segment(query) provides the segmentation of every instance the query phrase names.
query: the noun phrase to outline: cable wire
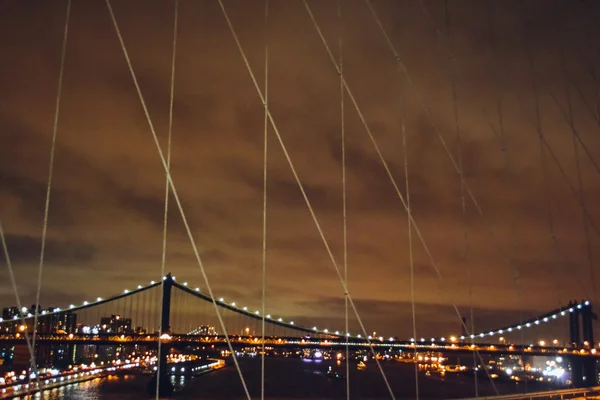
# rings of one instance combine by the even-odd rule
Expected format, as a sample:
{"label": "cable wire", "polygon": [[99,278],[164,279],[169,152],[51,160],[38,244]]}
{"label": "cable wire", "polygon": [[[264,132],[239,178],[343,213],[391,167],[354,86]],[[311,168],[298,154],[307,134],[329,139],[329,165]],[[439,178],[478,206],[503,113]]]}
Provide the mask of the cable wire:
{"label": "cable wire", "polygon": [[[345,282],[342,271],[337,262],[314,210],[292,161],[288,151],[270,110],[268,110],[268,116],[272,129],[275,134],[292,173],[307,206],[309,212],[321,239],[324,245],[333,267],[341,283],[344,293],[348,293],[348,301],[356,317],[363,334],[367,337],[367,343],[384,380],[392,399],[395,399],[392,389],[380,363],[376,356],[376,352],[371,342],[368,338],[367,331]],[[243,48],[222,0],[218,0],[220,6],[233,38],[259,97],[261,102],[265,104],[265,98],[262,92]],[[347,90],[346,82],[343,78],[344,86]],[[310,7],[305,3],[306,6],[310,14]]]}
{"label": "cable wire", "polygon": [[[34,316],[34,322],[32,338],[32,347],[35,357],[35,349],[40,301],[44,262],[49,212],[52,184],[57,134],[61,100],[62,96],[63,80],[65,65],[69,26],[70,20],[71,0],[68,0],[66,10],[65,24],[64,28],[58,81],[57,88],[51,145],[47,185],[44,212],[38,272]],[[36,372],[36,378],[37,384],[39,387],[39,377]],[[34,359],[31,364],[37,364]]]}
{"label": "cable wire", "polygon": [[123,39],[119,26],[112,8],[110,0],[105,0],[122,50],[142,107],[147,121],[156,147],[174,198],[180,212],[185,229],[190,241],[197,262],[214,307],[218,321],[225,337],[228,347],[232,355],[233,362],[240,377],[243,388],[247,399],[252,400],[240,367],[223,319],[220,312],[219,307],[213,294],[212,288],[202,261],[183,207],[167,164],[161,147],[143,95],[130,59],[128,51]]}
{"label": "cable wire", "polygon": [[[586,206],[585,195],[581,170],[579,148],[580,144],[590,159],[593,165],[597,168],[597,166],[587,150],[587,148],[576,131],[571,97],[567,78],[567,74],[564,57],[564,50],[561,41],[561,65],[565,81],[565,92],[567,100],[567,118],[572,134],[572,141],[575,159],[576,172],[579,189],[580,202],[584,208]],[[596,285],[593,267],[593,258],[591,242],[589,232],[588,222],[585,217],[585,213],[582,212],[582,221],[583,229],[585,234],[587,259],[588,263],[591,284],[594,298],[594,302],[597,302],[597,296]]]}
{"label": "cable wire", "polygon": [[[348,258],[347,235],[347,193],[346,170],[346,141],[345,118],[345,93],[342,79],[344,72],[343,55],[344,45],[343,0],[339,0],[337,10],[339,37],[338,43],[339,51],[340,75],[340,114],[342,173],[342,206],[343,228],[343,258],[344,280],[348,287]],[[345,348],[346,368],[346,399],[350,400],[350,367],[349,344],[348,331],[349,333],[349,320],[348,293],[344,292],[345,323],[345,340],[346,344]]]}
{"label": "cable wire", "polygon": [[160,281],[161,283],[160,304],[158,309],[159,313],[159,333],[157,342],[157,363],[156,400],[159,399],[161,359],[162,353],[162,342],[161,337],[163,333],[163,314],[162,309],[164,298],[164,291],[166,267],[167,238],[168,234],[168,221],[169,199],[170,190],[169,189],[169,181],[171,162],[172,131],[173,119],[175,80],[176,52],[177,48],[178,24],[179,4],[179,0],[174,0],[174,16],[173,31],[172,54],[170,85],[169,115],[168,126],[167,149],[167,168],[165,182],[165,198],[164,205],[163,228],[162,256]]}
{"label": "cable wire", "polygon": [[[471,264],[468,260],[469,249],[467,205],[465,196],[464,173],[462,150],[462,142],[460,121],[459,116],[456,77],[457,73],[456,68],[452,68],[451,75],[452,109],[455,122],[455,130],[457,162],[460,171],[458,175],[459,181],[463,229],[463,249],[462,262],[467,265],[467,279],[469,287],[468,291],[471,328],[471,332],[475,331],[474,313],[473,304],[473,282],[472,277],[473,273]],[[477,357],[473,351],[473,363],[474,391],[475,397],[478,397],[479,391],[477,375]],[[448,5],[448,0],[444,0],[444,4],[446,32],[447,36],[450,36],[450,17]],[[473,337],[470,343],[474,344],[475,339]]]}
{"label": "cable wire", "polygon": [[[361,122],[374,147],[375,150],[398,197],[401,201],[406,211],[408,211],[408,206],[401,192],[394,176],[388,164],[382,154],[379,146],[350,88],[344,77],[342,76],[344,87],[348,97],[356,111]],[[307,2],[303,0],[306,9],[326,51],[338,75],[340,74],[339,66],[336,61],[318,23],[315,18],[310,7]],[[423,236],[411,213],[409,218],[416,234],[422,245],[439,280],[443,282],[443,277]],[[452,306],[462,325],[466,331],[469,331],[468,327],[463,323],[461,315],[456,304],[452,301]],[[368,0],[366,0],[377,21],[381,24],[380,20]],[[414,88],[412,81],[408,78],[409,83]],[[481,356],[476,349],[479,358],[483,363]],[[493,387],[497,390],[490,377]],[[399,67],[404,66],[400,62]],[[485,371],[489,376],[489,371]],[[389,36],[385,33],[388,40]],[[351,305],[354,303],[350,300]]]}
{"label": "cable wire", "polygon": [[268,83],[269,49],[269,0],[265,0],[264,20],[265,26],[265,41],[264,80],[264,91],[265,95],[264,104],[264,122],[263,145],[263,204],[262,227],[262,301],[261,336],[262,340],[261,355],[261,400],[264,400],[265,392],[265,329],[266,307],[266,278],[267,274],[266,270],[267,262],[267,193],[268,161],[268,128],[269,124],[268,117],[269,113],[268,100],[268,92],[269,87]]}
{"label": "cable wire", "polygon": [[[15,295],[15,298],[19,312],[21,324],[26,327],[26,323],[25,317],[22,311],[22,303],[19,295],[15,277],[14,272],[9,254],[8,247],[6,241],[4,230],[0,218],[0,242],[2,245],[3,251],[9,274],[9,277],[13,291]],[[31,339],[27,328],[24,332],[27,346],[30,354],[30,365],[32,370],[35,370],[35,354],[33,350]]]}

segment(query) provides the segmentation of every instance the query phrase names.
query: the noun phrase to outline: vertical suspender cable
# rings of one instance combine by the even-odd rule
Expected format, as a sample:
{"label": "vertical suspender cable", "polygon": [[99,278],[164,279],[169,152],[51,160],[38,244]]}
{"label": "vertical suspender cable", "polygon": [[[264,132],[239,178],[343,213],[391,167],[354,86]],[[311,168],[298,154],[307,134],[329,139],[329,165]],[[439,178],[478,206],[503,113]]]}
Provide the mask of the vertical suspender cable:
{"label": "vertical suspender cable", "polygon": [[[463,230],[463,254],[462,259],[463,265],[467,263],[467,279],[469,287],[468,293],[470,313],[471,332],[475,332],[474,314],[473,305],[473,291],[472,272],[471,264],[468,260],[468,253],[469,249],[468,242],[468,228],[467,205],[465,195],[465,181],[463,163],[461,137],[461,131],[458,107],[457,92],[457,72],[452,54],[450,54],[451,59],[450,66],[452,64],[451,75],[453,114],[455,123],[457,158],[457,163],[459,170],[458,174],[460,190]],[[477,358],[475,352],[473,352],[473,367],[474,389],[475,397],[478,397]],[[444,0],[446,35],[450,37],[450,18],[448,6],[448,0]],[[474,343],[474,337],[471,342]]]}
{"label": "vertical suspender cable", "polygon": [[349,338],[348,334],[349,330],[348,285],[348,266],[347,231],[347,203],[346,172],[346,143],[345,120],[345,102],[344,104],[345,92],[343,82],[344,66],[343,61],[344,29],[342,9],[344,0],[339,0],[337,10],[339,26],[339,44],[340,86],[340,112],[342,175],[342,200],[343,234],[343,262],[344,280],[346,285],[346,289],[344,293],[345,319],[345,340],[346,344],[345,348],[346,370],[346,399],[350,400],[350,368],[349,345]]}
{"label": "vertical suspender cable", "polygon": [[[364,335],[368,336],[366,328],[345,283],[343,273],[338,264],[332,250],[321,226],[296,169],[281,135],[271,112],[267,110],[269,122],[282,150],[307,207],[313,221],[327,252],[329,258],[341,284],[343,290],[348,293],[348,301],[357,319],[357,321]],[[264,104],[264,96],[248,59],[224,4],[223,0],[217,0],[222,11],[223,15],[255,88],[260,99]],[[371,341],[367,338],[367,342],[370,351],[375,358],[376,363],[392,399],[396,399],[379,360],[375,357],[376,353]],[[302,1],[319,35],[323,41],[322,33],[307,2]],[[342,78],[344,88],[352,100],[346,81]],[[337,69],[337,61],[332,57],[332,61]],[[326,47],[331,58],[332,56],[328,45]]]}
{"label": "vertical suspender cable", "polygon": [[[37,284],[35,305],[33,326],[32,349],[33,350],[31,363],[34,369],[36,368],[35,351],[35,347],[39,309],[42,282],[47,231],[52,183],[58,123],[60,112],[60,107],[63,83],[68,35],[71,5],[71,0],[68,0],[66,10],[65,24],[64,28],[60,64],[57,92],[55,103],[55,108],[49,165],[48,175],[43,222]],[[36,382],[39,387],[39,377],[36,372]],[[28,391],[31,385],[27,385]]]}
{"label": "vertical suspender cable", "polygon": [[413,247],[413,238],[412,215],[410,192],[410,182],[409,175],[407,142],[406,125],[404,109],[406,102],[405,94],[402,87],[403,94],[401,94],[400,113],[402,138],[403,150],[404,166],[406,198],[407,225],[408,245],[409,276],[410,284],[410,295],[412,322],[412,330],[414,349],[415,394],[416,400],[419,400],[420,396],[418,371],[419,367],[417,360],[418,350],[416,345],[417,337],[415,287],[415,275]]}
{"label": "vertical suspender cable", "polygon": [[269,113],[268,102],[268,76],[269,54],[268,50],[269,28],[268,22],[269,12],[269,0],[265,0],[264,20],[265,26],[265,49],[264,72],[264,100],[263,104],[264,108],[263,157],[263,204],[262,227],[262,272],[261,276],[262,282],[261,331],[261,400],[264,400],[265,394],[265,329],[266,307],[266,277],[267,226],[267,182],[268,150],[268,127],[269,123],[268,118]]}
{"label": "vertical suspender cable", "polygon": [[160,301],[158,309],[159,317],[159,323],[157,343],[157,368],[156,391],[156,400],[159,400],[160,376],[162,345],[161,338],[162,334],[163,314],[162,309],[163,303],[166,267],[166,258],[168,223],[169,196],[170,192],[169,183],[170,173],[172,137],[173,112],[174,104],[175,73],[176,51],[177,47],[179,0],[174,0],[174,14],[173,33],[170,88],[169,116],[168,125],[166,171],[164,211],[163,220],[163,229],[162,252],[160,282]]}
{"label": "vertical suspender cable", "polygon": [[[6,241],[4,230],[0,218],[0,243],[2,246],[12,288],[15,295],[15,298],[21,319],[21,323],[26,326],[25,314],[22,311],[22,303],[19,295],[13,268],[9,255],[8,247]],[[27,329],[25,329],[25,337],[28,348],[30,355],[30,365],[33,370],[35,362],[34,364],[35,359],[30,336]]]}
{"label": "vertical suspender cable", "polygon": [[[565,82],[565,91],[567,102],[567,114],[568,122],[572,132],[572,139],[575,158],[576,169],[579,191],[579,195],[582,212],[582,221],[586,242],[586,249],[589,272],[593,295],[594,302],[598,301],[597,300],[596,284],[593,267],[593,258],[588,221],[585,214],[586,202],[581,170],[579,151],[579,146],[580,144],[585,148],[582,142],[578,142],[578,136],[574,128],[575,124],[573,113],[571,97],[568,82]],[[564,50],[561,44],[561,61],[563,73],[566,81],[566,68],[564,57]]]}

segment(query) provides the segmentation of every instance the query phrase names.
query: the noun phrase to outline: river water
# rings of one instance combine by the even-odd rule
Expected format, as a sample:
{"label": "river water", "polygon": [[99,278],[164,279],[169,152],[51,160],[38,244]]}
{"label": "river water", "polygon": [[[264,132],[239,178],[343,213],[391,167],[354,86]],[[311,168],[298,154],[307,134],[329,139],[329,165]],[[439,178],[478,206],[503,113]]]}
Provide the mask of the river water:
{"label": "river water", "polygon": [[[285,400],[346,399],[346,381],[342,379],[332,379],[327,373],[329,366],[344,373],[345,366],[336,366],[334,362],[306,362],[300,359],[266,359],[265,397],[271,400]],[[35,394],[34,399],[55,400],[150,400],[146,387],[149,377],[132,375],[118,377],[114,376],[62,387],[40,394]],[[188,400],[197,399],[214,400],[246,399],[237,370],[231,363],[227,367],[192,379],[188,378],[174,377],[176,392],[173,399]],[[470,376],[448,374],[444,377],[433,375],[429,376],[419,373],[419,398],[424,399],[437,399],[474,397],[475,393],[474,379]],[[359,371],[354,367],[350,373],[351,399],[390,399],[389,391],[375,362],[370,362],[366,369]],[[382,364],[388,380],[396,398],[401,399],[416,398],[414,365],[390,361]],[[240,359],[241,370],[252,398],[260,398],[261,373],[260,359]],[[522,383],[494,381],[494,385],[500,394],[543,390],[545,388],[530,384],[528,388]],[[489,380],[479,379],[478,384],[479,395],[493,395],[497,393]]]}

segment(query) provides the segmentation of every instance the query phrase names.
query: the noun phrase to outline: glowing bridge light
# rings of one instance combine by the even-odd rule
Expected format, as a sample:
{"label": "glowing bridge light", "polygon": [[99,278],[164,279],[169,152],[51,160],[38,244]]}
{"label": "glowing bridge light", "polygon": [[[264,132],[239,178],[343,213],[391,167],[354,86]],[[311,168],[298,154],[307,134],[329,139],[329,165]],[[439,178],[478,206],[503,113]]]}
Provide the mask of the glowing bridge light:
{"label": "glowing bridge light", "polygon": [[520,325],[516,327],[518,328],[516,329],[521,330],[522,328],[522,326]]}
{"label": "glowing bridge light", "polygon": [[71,308],[75,308],[75,305],[71,304],[70,303],[69,308],[73,309]]}
{"label": "glowing bridge light", "polygon": [[196,287],[198,288],[195,288],[196,293],[197,292],[200,292],[200,288]]}
{"label": "glowing bridge light", "polygon": [[410,338],[410,342],[414,342],[416,340],[414,338]]}
{"label": "glowing bridge light", "polygon": [[373,339],[372,338],[372,336],[370,335],[366,338],[369,340]]}
{"label": "glowing bridge light", "polygon": [[125,289],[124,291],[124,295],[125,294],[129,293],[129,290]]}
{"label": "glowing bridge light", "polygon": [[62,310],[60,308],[56,308],[52,311],[56,312],[60,312]]}
{"label": "glowing bridge light", "polygon": [[470,337],[471,338],[473,339],[475,336],[474,334],[471,334]]}
{"label": "glowing bridge light", "polygon": [[220,303],[221,302],[224,302],[224,298],[219,298]]}
{"label": "glowing bridge light", "polygon": [[324,329],[324,332],[327,333],[329,332],[328,329]]}
{"label": "glowing bridge light", "polygon": [[391,337],[390,336],[389,341],[393,341],[392,342],[395,340],[393,339],[395,338]]}
{"label": "glowing bridge light", "polygon": [[481,332],[479,336],[481,337],[484,337],[484,334],[482,333]]}
{"label": "glowing bridge light", "polygon": [[237,303],[233,302],[232,301],[231,306],[235,307],[237,305],[235,304]]}
{"label": "glowing bridge light", "polygon": [[555,314],[551,316],[553,317],[551,318],[556,319],[557,317],[557,315]]}
{"label": "glowing bridge light", "polygon": [[357,338],[362,338],[361,334],[359,334],[358,333]]}
{"label": "glowing bridge light", "polygon": [[463,340],[465,339],[465,336],[461,336],[460,339]]}
{"label": "glowing bridge light", "polygon": [[421,338],[420,341],[423,342],[425,341],[425,338]]}
{"label": "glowing bridge light", "polygon": [[103,300],[101,299],[103,298],[99,297],[97,298],[97,302],[99,302]]}
{"label": "glowing bridge light", "polygon": [[157,282],[154,281],[151,281],[150,284],[153,285]]}
{"label": "glowing bridge light", "polygon": [[507,330],[508,332],[512,332],[513,328],[509,327]]}
{"label": "glowing bridge light", "polygon": [[246,311],[249,309],[247,307],[243,307],[243,310]]}
{"label": "glowing bridge light", "polygon": [[560,315],[561,313],[561,316],[564,316],[565,315],[565,311],[561,311]]}
{"label": "glowing bridge light", "polygon": [[446,340],[445,337],[442,337],[440,340],[443,342]]}
{"label": "glowing bridge light", "polygon": [[435,338],[431,338],[431,342],[435,342]]}
{"label": "glowing bridge light", "polygon": [[346,333],[346,336],[349,337],[352,335],[350,333]]}
{"label": "glowing bridge light", "polygon": [[493,330],[492,332],[491,330],[489,333],[489,336],[493,336],[494,334]]}
{"label": "glowing bridge light", "polygon": [[136,288],[141,289],[143,288],[142,285],[137,285],[139,286]]}
{"label": "glowing bridge light", "polygon": [[312,327],[313,331],[317,331],[317,327],[313,327],[313,329]]}
{"label": "glowing bridge light", "polygon": [[548,322],[548,317],[546,317],[542,320],[545,322]]}
{"label": "glowing bridge light", "polygon": [[271,315],[269,314],[265,317],[269,319],[271,318]]}
{"label": "glowing bridge light", "polygon": [[282,318],[278,318],[278,321],[281,322],[284,320]]}
{"label": "glowing bridge light", "polygon": [[16,316],[17,315],[13,316],[13,320],[17,320],[19,318]]}
{"label": "glowing bridge light", "polygon": [[501,328],[499,331],[498,329],[498,334],[502,334],[503,332],[503,331]]}
{"label": "glowing bridge light", "polygon": [[589,301],[585,301],[584,305],[585,304],[587,306],[591,303]]}
{"label": "glowing bridge light", "polygon": [[339,335],[339,331],[335,331],[335,334],[338,335]]}
{"label": "glowing bridge light", "polygon": [[569,312],[573,313],[571,312],[574,312],[574,308],[571,308],[570,307]]}
{"label": "glowing bridge light", "polygon": [[576,306],[578,307],[576,308],[581,309],[582,307],[582,305],[580,304]]}
{"label": "glowing bridge light", "polygon": [[42,313],[42,315],[45,315],[47,311],[45,310],[43,310]]}
{"label": "glowing bridge light", "polygon": [[259,315],[261,313],[259,311],[255,311],[255,315]]}
{"label": "glowing bridge light", "polygon": [[294,321],[292,321],[291,320],[290,325],[294,325]]}
{"label": "glowing bridge light", "polygon": [[526,323],[526,327],[530,327],[532,325],[530,323]]}

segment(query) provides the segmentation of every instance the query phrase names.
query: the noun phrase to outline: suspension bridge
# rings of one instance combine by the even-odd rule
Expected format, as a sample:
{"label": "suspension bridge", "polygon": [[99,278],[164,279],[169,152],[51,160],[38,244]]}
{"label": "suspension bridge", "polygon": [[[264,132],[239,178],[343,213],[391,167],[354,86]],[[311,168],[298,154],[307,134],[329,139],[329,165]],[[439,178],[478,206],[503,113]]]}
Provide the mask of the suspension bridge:
{"label": "suspension bridge", "polygon": [[[386,372],[384,355],[411,354],[417,400],[428,378],[418,361],[421,354],[467,358],[475,397],[483,396],[482,376],[491,383],[490,394],[500,394],[493,381],[498,360],[518,360],[524,372],[533,357],[566,361],[572,393],[597,392],[599,347],[595,341],[598,221],[600,88],[596,65],[600,56],[594,17],[600,10],[593,4],[518,2],[502,5],[418,0],[386,5],[372,0],[321,2],[301,0],[285,6],[268,0],[246,4],[217,0],[194,4],[177,1],[148,6],[147,17],[119,1],[92,1],[85,5],[67,0],[46,3],[30,17],[60,39],[58,67],[40,69],[23,54],[44,38],[28,33],[0,51],[25,67],[0,76],[7,98],[6,112],[0,109],[0,238],[7,279],[0,283],[0,298],[7,302],[0,323],[0,355],[10,350],[34,379],[55,347],[71,361],[82,348],[94,355],[114,349],[157,354],[156,368],[148,387],[152,393],[171,395],[169,356],[194,350],[220,349],[237,373],[247,400],[253,398],[237,356],[248,348],[260,358],[260,399],[266,398],[266,348],[293,352],[333,350],[345,371],[344,398],[351,399],[351,365],[357,353],[374,362],[391,399],[399,396]],[[27,144],[40,138],[19,127],[42,125],[22,109],[47,107],[52,99],[51,136],[42,136],[50,151],[49,170],[32,162],[41,151]],[[122,270],[136,250],[144,267],[134,274],[154,280],[112,292],[92,285],[110,278],[106,264]],[[30,14],[17,7],[0,12],[0,34],[11,38]],[[56,280],[67,279],[95,290],[90,298],[45,309],[39,305],[74,297]],[[329,307],[334,318],[294,314],[297,321],[278,312],[295,308],[304,290],[316,309]],[[86,64],[94,53],[93,65],[107,66],[94,85],[68,68]],[[102,146],[122,137],[133,142],[130,151],[113,157]],[[120,258],[95,260],[98,237]],[[209,59],[186,58],[198,49],[198,32],[207,40]],[[89,43],[108,27],[113,41],[92,51]],[[198,284],[181,281],[168,272],[181,263]],[[103,117],[83,109],[81,99],[92,92]],[[370,298],[379,304],[405,304],[403,311],[363,307]],[[189,135],[178,145],[178,132],[196,132],[198,123],[215,137]],[[220,279],[235,265],[229,284],[217,282],[213,264],[224,265]],[[41,225],[36,250],[21,244]],[[41,91],[31,92],[24,83],[39,72]],[[58,69],[58,87],[46,88],[49,71]],[[289,284],[304,275],[316,288]],[[271,250],[285,271],[277,271],[267,257]],[[213,184],[203,172],[225,171]],[[104,227],[94,232],[79,221],[93,221]],[[278,302],[268,301],[271,281],[276,287]],[[116,91],[102,101],[104,86],[114,84]],[[84,267],[64,272],[72,257]],[[93,145],[81,127],[103,139]],[[329,263],[333,272],[325,275],[314,266]],[[219,101],[234,110],[217,116]],[[90,203],[90,214],[68,202]],[[101,189],[84,193],[90,182],[100,182]],[[445,311],[418,312],[439,303]],[[203,24],[190,19],[201,7]],[[196,159],[205,161],[199,173],[191,166]],[[182,242],[188,241],[192,251],[184,257]],[[222,77],[210,80],[197,90],[199,78]],[[119,67],[109,66],[108,58],[123,60]],[[110,165],[99,167],[101,155],[110,158]],[[236,301],[216,295],[231,290]],[[45,298],[48,281],[57,291]],[[154,262],[161,265],[154,272],[145,267]],[[115,212],[98,212],[107,203]],[[213,94],[199,100],[198,90]],[[108,200],[111,191],[118,192],[116,201]],[[127,135],[112,133],[127,126]],[[128,157],[143,164],[140,171]]]}

